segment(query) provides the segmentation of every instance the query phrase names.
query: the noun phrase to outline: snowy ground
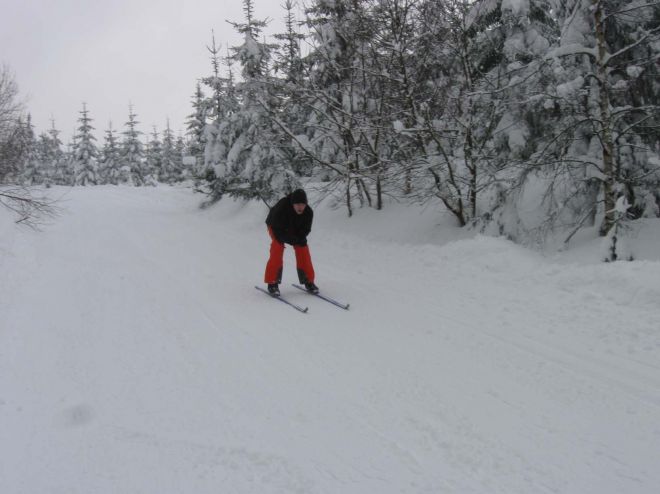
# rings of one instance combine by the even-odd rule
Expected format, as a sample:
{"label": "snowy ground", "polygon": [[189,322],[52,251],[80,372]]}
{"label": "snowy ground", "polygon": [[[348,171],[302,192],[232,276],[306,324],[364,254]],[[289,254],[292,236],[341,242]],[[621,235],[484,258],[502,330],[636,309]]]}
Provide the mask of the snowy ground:
{"label": "snowy ground", "polygon": [[[582,239],[566,254],[544,257],[501,239],[471,236],[446,226],[435,226],[434,212],[392,207],[387,214],[364,210],[348,221],[342,212],[319,206],[310,242],[321,289],[352,304],[347,312],[284,285],[283,293],[310,310],[303,315],[253,289],[262,279],[268,246],[264,205],[227,202],[204,212],[196,208],[200,198],[183,189],[94,188],[53,189],[64,196],[64,215],[40,232],[14,228],[3,210],[0,219],[0,494],[224,493],[499,493],[654,494],[660,491],[660,299],[659,224],[648,221],[635,237],[638,262],[597,263],[597,240]],[[285,282],[296,282],[291,249],[286,249]]]}

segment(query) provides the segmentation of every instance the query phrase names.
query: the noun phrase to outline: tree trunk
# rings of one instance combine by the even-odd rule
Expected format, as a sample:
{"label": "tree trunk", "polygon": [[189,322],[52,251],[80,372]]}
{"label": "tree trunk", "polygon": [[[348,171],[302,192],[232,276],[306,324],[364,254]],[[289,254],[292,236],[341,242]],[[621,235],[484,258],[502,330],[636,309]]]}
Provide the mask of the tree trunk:
{"label": "tree trunk", "polygon": [[472,132],[471,123],[467,128],[466,139],[464,147],[464,152],[466,164],[470,174],[468,197],[470,205],[470,218],[472,219],[476,218],[477,212],[477,167],[474,161],[472,152],[473,148]]}
{"label": "tree trunk", "polygon": [[604,218],[599,231],[600,236],[605,236],[615,223],[615,205],[616,201],[615,178],[615,172],[613,164],[613,152],[614,146],[612,134],[612,120],[610,108],[609,85],[607,66],[607,51],[605,35],[604,14],[602,0],[591,0],[594,12],[597,47],[597,77],[599,86],[600,110],[600,117],[602,129],[601,141],[602,147],[604,203]]}
{"label": "tree trunk", "polygon": [[383,210],[382,190],[381,177],[380,173],[379,173],[376,178],[376,209],[378,210]]}

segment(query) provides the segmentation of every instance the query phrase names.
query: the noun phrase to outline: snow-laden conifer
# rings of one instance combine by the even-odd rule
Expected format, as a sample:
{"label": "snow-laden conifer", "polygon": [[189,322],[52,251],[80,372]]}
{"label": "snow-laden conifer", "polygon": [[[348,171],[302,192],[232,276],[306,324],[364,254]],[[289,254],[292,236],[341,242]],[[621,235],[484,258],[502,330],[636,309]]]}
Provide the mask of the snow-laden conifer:
{"label": "snow-laden conifer", "polygon": [[163,183],[167,183],[171,184],[183,180],[182,159],[181,150],[177,151],[177,147],[173,132],[171,128],[169,119],[167,119],[165,130],[163,131],[160,160],[161,166],[158,180]]}
{"label": "snow-laden conifer", "polygon": [[163,177],[162,164],[162,144],[156,127],[154,125],[150,140],[147,143],[145,155],[145,170],[147,170],[149,176],[153,177],[156,181],[160,181]]}
{"label": "snow-laden conifer", "polygon": [[19,120],[19,130],[16,139],[17,145],[20,152],[21,173],[20,178],[21,183],[28,185],[38,185],[43,183],[44,177],[44,172],[42,163],[41,163],[34,129],[30,113],[24,123]]}
{"label": "snow-laden conifer", "polygon": [[186,124],[187,146],[187,154],[195,159],[195,163],[192,167],[192,173],[196,176],[202,176],[204,169],[204,152],[206,141],[205,129],[207,124],[209,109],[209,103],[201,88],[201,83],[197,81],[196,90],[192,101],[193,113],[188,116]]}
{"label": "snow-laden conifer", "polygon": [[122,173],[121,151],[117,139],[116,132],[112,127],[112,122],[109,122],[108,128],[105,133],[104,139],[104,143],[101,154],[100,166],[103,183],[115,185],[126,182],[129,178]]}
{"label": "snow-laden conifer", "polygon": [[91,124],[92,120],[89,115],[89,111],[85,103],[83,103],[83,108],[78,119],[79,125],[76,136],[76,143],[73,152],[73,166],[75,177],[75,185],[96,185],[98,182],[97,169],[97,149],[94,142],[96,139],[92,133],[94,129]]}
{"label": "snow-laden conifer", "polygon": [[243,44],[231,48],[232,58],[241,68],[242,81],[234,88],[239,105],[237,109],[208,128],[207,135],[206,161],[213,164],[214,179],[210,186],[211,200],[219,200],[224,194],[245,198],[260,198],[268,203],[277,195],[296,186],[298,182],[280,150],[279,144],[280,134],[271,117],[277,111],[278,101],[273,92],[273,85],[269,83],[268,71],[273,45],[260,41],[260,34],[266,22],[255,18],[252,0],[244,0],[245,23],[233,23],[235,28],[243,37]]}
{"label": "snow-laden conifer", "polygon": [[122,172],[127,175],[128,183],[135,186],[142,186],[150,184],[150,178],[148,173],[146,173],[144,163],[144,149],[140,137],[143,134],[137,128],[138,122],[132,104],[129,107],[129,120],[125,123],[124,138],[121,145],[122,157],[122,166],[127,168]]}

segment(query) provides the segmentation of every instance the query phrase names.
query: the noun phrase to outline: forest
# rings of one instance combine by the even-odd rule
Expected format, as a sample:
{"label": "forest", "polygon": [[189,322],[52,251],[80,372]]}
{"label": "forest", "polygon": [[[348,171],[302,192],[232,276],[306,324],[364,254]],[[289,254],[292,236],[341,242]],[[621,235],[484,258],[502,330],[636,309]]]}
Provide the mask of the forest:
{"label": "forest", "polygon": [[17,102],[18,89],[8,66],[0,74],[0,183],[4,186],[127,184],[138,186],[192,182],[207,204],[229,197],[272,203],[279,195],[300,186],[315,188],[319,198],[329,197],[349,215],[364,206],[386,212],[389,201],[430,205],[451,215],[459,227],[470,227],[528,244],[540,242],[551,232],[562,232],[568,240],[580,228],[597,227],[601,236],[615,236],[618,229],[641,217],[660,217],[660,3],[656,1],[599,0],[309,0],[302,9],[292,0],[285,0],[282,11],[285,29],[280,33],[264,36],[267,20],[260,19],[251,0],[243,0],[244,19],[232,23],[244,43],[222,50],[213,36],[207,48],[211,60],[209,74],[196,76],[187,129],[140,132],[137,111],[131,106],[123,130],[106,129],[102,145],[97,143],[90,113],[83,103],[76,135],[65,147],[55,126],[38,134],[30,122],[29,111]]}

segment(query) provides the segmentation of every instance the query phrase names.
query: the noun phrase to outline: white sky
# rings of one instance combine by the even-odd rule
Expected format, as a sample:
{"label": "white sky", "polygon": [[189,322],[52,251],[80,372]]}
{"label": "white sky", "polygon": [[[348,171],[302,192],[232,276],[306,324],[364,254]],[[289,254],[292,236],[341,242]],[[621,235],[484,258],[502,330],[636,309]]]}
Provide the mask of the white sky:
{"label": "white sky", "polygon": [[[191,101],[197,79],[209,75],[211,68],[206,46],[210,44],[212,28],[224,52],[228,43],[232,46],[240,44],[240,38],[226,20],[243,22],[242,0],[19,0],[0,0],[0,63],[8,64],[14,73],[22,97],[26,102],[38,133],[48,129],[53,117],[65,144],[74,132],[83,101],[87,103],[99,143],[111,119],[114,129],[122,130],[127,119],[129,102],[133,103],[143,133],[151,133],[154,124],[162,131],[169,116],[173,130],[183,130],[186,116],[192,113]],[[271,18],[267,32],[280,32],[284,11],[279,0],[254,0],[256,19]]]}

